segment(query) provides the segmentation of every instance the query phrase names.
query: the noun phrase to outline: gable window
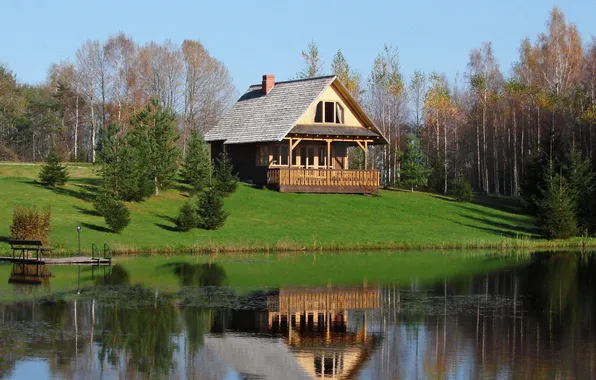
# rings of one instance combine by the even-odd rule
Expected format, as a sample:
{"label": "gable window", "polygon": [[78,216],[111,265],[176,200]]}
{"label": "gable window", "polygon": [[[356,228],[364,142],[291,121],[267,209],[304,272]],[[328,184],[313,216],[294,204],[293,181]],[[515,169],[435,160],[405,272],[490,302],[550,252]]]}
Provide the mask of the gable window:
{"label": "gable window", "polygon": [[325,108],[324,106],[325,113],[324,115],[325,123],[334,123],[335,121],[335,103],[333,102],[325,102]]}
{"label": "gable window", "polygon": [[323,102],[322,101],[317,104],[315,118],[315,122],[322,123],[323,121]]}
{"label": "gable window", "polygon": [[316,107],[315,118],[315,123],[321,123],[344,124],[344,109],[340,103],[338,102],[319,101]]}
{"label": "gable window", "polygon": [[344,112],[343,107],[339,104],[341,103],[336,103],[336,121],[334,121],[338,124],[343,124],[344,122]]}

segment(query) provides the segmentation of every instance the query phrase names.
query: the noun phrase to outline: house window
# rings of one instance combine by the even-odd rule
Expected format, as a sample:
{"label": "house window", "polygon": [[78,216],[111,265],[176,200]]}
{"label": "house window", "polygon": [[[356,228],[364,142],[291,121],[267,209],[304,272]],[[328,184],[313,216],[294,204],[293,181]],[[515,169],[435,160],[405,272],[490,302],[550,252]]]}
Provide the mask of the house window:
{"label": "house window", "polygon": [[267,145],[260,145],[258,146],[257,147],[256,158],[256,162],[257,166],[268,166],[269,164],[269,150]]}
{"label": "house window", "polygon": [[334,121],[338,124],[343,124],[344,122],[344,110],[340,103],[336,103],[336,121]]}
{"label": "house window", "polygon": [[272,165],[275,166],[286,166],[288,165],[288,161],[289,147],[286,145],[275,145],[273,146],[272,147],[272,152],[273,158]]}
{"label": "house window", "polygon": [[327,123],[344,124],[344,109],[339,102],[334,102],[320,101],[316,107],[315,119],[315,123]]}
{"label": "house window", "polygon": [[315,121],[316,122],[320,123],[323,122],[323,103],[322,101],[318,103],[316,108]]}
{"label": "house window", "polygon": [[326,166],[326,152],[325,148],[321,148],[323,147],[319,148],[319,159],[318,163],[319,167],[324,166]]}

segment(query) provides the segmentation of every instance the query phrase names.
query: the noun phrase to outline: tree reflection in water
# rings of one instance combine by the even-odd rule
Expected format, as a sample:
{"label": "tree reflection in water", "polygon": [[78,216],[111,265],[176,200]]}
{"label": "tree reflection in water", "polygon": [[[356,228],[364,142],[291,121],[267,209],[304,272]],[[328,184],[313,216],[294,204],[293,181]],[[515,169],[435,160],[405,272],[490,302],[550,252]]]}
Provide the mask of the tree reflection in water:
{"label": "tree reflection in water", "polygon": [[123,267],[116,266],[105,276],[98,276],[93,287],[78,295],[52,296],[37,301],[0,304],[0,376],[10,376],[17,363],[37,358],[47,360],[50,375],[62,377],[97,377],[158,378],[165,377],[222,378],[230,368],[246,377],[273,378],[282,372],[289,379],[297,376],[335,378],[356,377],[377,379],[457,377],[466,378],[528,378],[545,377],[590,378],[596,376],[593,368],[596,339],[594,326],[596,258],[593,254],[563,253],[534,254],[532,261],[515,269],[460,278],[437,279],[434,284],[419,284],[414,277],[410,283],[384,285],[380,287],[347,287],[283,288],[278,290],[240,291],[225,287],[227,277],[223,268],[216,264],[169,264],[166,268],[175,274],[183,288],[175,294],[129,284],[134,281]]}

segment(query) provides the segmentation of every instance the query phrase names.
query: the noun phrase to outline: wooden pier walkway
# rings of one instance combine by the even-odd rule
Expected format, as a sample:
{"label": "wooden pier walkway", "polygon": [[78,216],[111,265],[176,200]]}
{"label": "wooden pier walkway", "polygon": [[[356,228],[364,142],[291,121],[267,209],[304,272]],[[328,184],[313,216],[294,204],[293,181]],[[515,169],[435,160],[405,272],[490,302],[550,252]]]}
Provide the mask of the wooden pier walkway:
{"label": "wooden pier walkway", "polygon": [[98,266],[109,265],[113,264],[111,258],[94,258],[82,256],[68,257],[46,258],[26,257],[27,258],[7,256],[5,257],[0,257],[0,262],[18,263],[27,264],[63,265],[94,265]]}

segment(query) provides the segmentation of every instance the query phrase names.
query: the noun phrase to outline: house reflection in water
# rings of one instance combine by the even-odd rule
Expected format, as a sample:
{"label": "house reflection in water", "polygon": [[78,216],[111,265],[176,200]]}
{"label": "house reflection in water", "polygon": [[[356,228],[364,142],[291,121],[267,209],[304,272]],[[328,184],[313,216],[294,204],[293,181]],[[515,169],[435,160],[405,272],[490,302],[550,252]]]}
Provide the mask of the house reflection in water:
{"label": "house reflection in water", "polygon": [[[268,311],[255,317],[253,335],[248,337],[227,332],[224,336],[213,339],[207,339],[206,346],[216,351],[221,358],[243,376],[265,378],[308,379],[345,379],[354,377],[380,342],[380,334],[367,331],[367,311],[380,308],[379,289],[363,287],[343,288],[322,287],[320,288],[281,288],[277,294],[268,295],[267,300]],[[244,325],[244,332],[250,328]]]}

